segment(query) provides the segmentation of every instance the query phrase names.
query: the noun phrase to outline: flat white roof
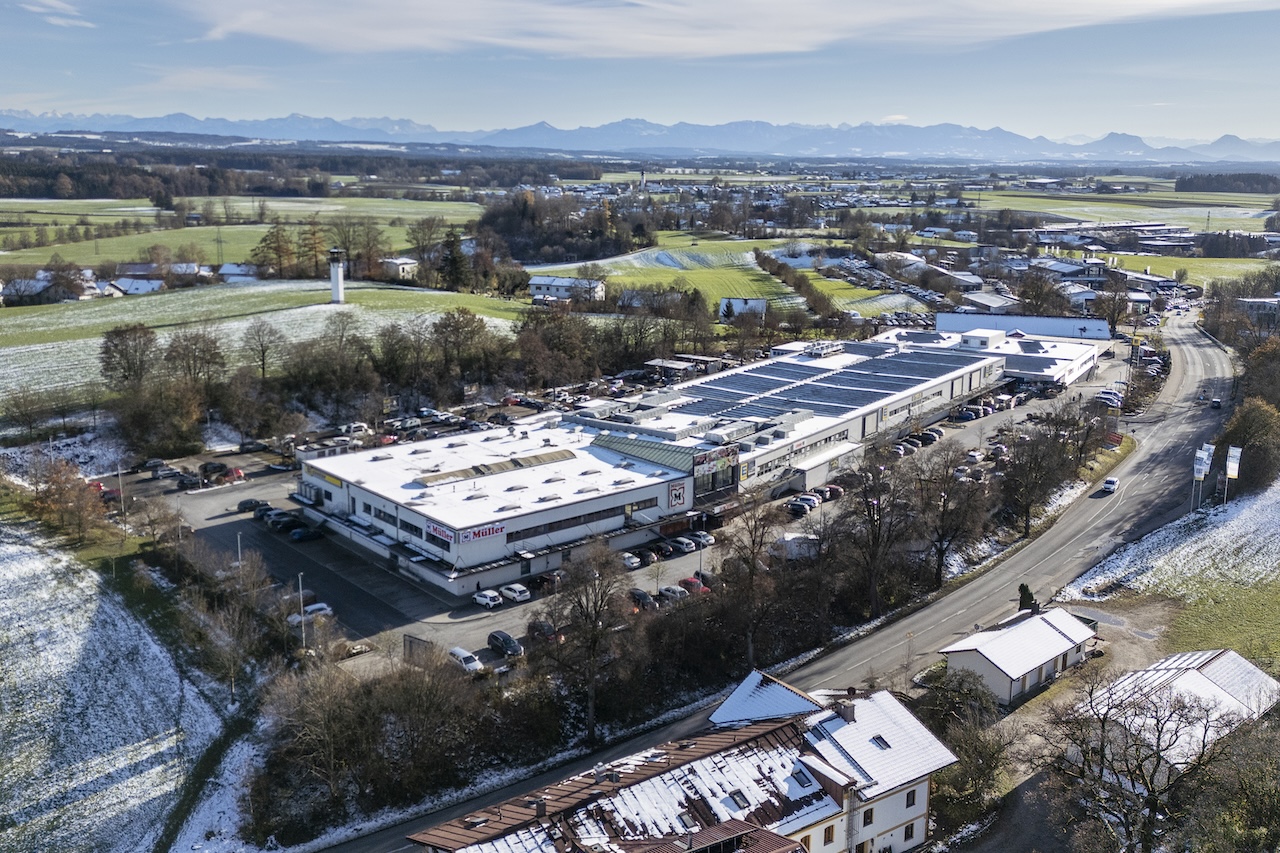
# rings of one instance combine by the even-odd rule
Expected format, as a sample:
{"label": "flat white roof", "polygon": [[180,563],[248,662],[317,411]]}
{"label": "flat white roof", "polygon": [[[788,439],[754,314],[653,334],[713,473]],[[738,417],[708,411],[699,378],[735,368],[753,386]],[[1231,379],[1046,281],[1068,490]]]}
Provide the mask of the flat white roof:
{"label": "flat white roof", "polygon": [[526,438],[518,428],[513,434],[504,429],[452,434],[440,438],[307,461],[306,466],[322,475],[326,474],[458,530],[624,492],[681,478],[687,474],[592,445],[593,434],[546,426],[528,431]]}

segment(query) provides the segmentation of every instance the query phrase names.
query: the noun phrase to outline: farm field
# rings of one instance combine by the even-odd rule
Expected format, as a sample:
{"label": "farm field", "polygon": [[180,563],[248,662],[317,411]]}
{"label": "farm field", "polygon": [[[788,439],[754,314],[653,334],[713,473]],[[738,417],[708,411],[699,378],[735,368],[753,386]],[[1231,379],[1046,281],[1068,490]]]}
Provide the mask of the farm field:
{"label": "farm field", "polygon": [[[0,252],[0,263],[25,264],[45,264],[55,252],[68,261],[89,266],[104,262],[137,260],[140,252],[153,245],[164,245],[174,250],[181,245],[195,243],[204,253],[206,263],[245,261],[267,229],[267,225],[243,224],[160,230],[124,236]],[[478,218],[483,208],[470,202],[442,202],[395,199],[343,198],[267,198],[268,216],[278,216],[290,223],[301,222],[316,214],[322,221],[337,215],[371,216],[384,226],[395,217],[409,221],[429,216],[440,216],[453,226]],[[0,222],[16,222],[21,216],[30,226],[0,226],[0,236],[33,230],[36,225],[70,226],[83,217],[93,224],[139,219],[146,223],[154,222],[156,210],[147,200],[6,200],[0,200]],[[223,214],[224,200],[235,215],[248,219],[257,218],[259,198],[243,196],[212,199],[219,216]],[[389,232],[395,252],[404,251],[404,231],[398,228]],[[206,198],[188,198],[193,210],[199,211]]]}
{"label": "farm field", "polygon": [[334,312],[352,311],[368,331],[381,324],[422,314],[437,315],[461,306],[504,325],[517,319],[524,303],[469,294],[456,294],[387,285],[348,283],[346,306],[330,305],[328,281],[276,281],[247,284],[230,284],[163,292],[153,295],[59,305],[4,309],[0,333],[0,393],[23,384],[51,388],[80,387],[99,378],[98,358],[102,334],[115,326],[139,322],[156,330],[162,345],[169,334],[184,323],[199,322],[214,325],[233,366],[250,361],[239,345],[245,329],[255,317],[264,316],[293,341],[314,336]]}
{"label": "farm field", "polygon": [[966,200],[978,202],[981,210],[1010,209],[1035,213],[1052,214],[1074,220],[1095,222],[1128,220],[1160,221],[1197,230],[1214,230],[1262,231],[1272,199],[1267,195],[1235,193],[1175,193],[1170,189],[1143,193],[1104,195],[1081,195],[1011,191],[984,192]]}
{"label": "farm field", "polygon": [[[764,298],[779,306],[799,303],[798,298],[777,280],[760,270],[755,264],[752,252],[756,248],[770,250],[779,248],[790,241],[776,239],[758,240],[710,240],[689,235],[664,232],[659,238],[659,245],[628,254],[594,262],[607,270],[609,283],[625,288],[652,286],[671,286],[677,278],[683,278],[689,285],[702,291],[709,304],[714,305],[725,297]],[[579,265],[564,265],[536,269],[538,274],[574,275]]]}
{"label": "farm field", "polygon": [[1251,258],[1185,258],[1139,255],[1121,255],[1099,254],[1099,258],[1108,259],[1115,256],[1118,267],[1138,273],[1149,267],[1153,274],[1172,278],[1178,269],[1187,269],[1187,284],[1204,285],[1218,279],[1237,278],[1248,272],[1262,268],[1272,262]]}

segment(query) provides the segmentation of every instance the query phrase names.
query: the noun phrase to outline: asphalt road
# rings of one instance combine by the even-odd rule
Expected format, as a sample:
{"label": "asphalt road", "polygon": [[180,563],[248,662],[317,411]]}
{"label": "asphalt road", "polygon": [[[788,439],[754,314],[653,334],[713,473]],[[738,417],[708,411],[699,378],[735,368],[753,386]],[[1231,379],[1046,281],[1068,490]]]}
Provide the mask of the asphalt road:
{"label": "asphalt road", "polygon": [[[1147,412],[1122,420],[1122,428],[1136,437],[1139,447],[1112,473],[1122,481],[1117,493],[1108,495],[1096,488],[1065,511],[1048,531],[980,577],[913,614],[790,673],[786,680],[805,690],[866,686],[873,680],[879,686],[903,685],[912,674],[940,658],[935,650],[970,632],[975,624],[987,625],[1015,612],[1018,584],[1026,582],[1042,602],[1125,542],[1135,540],[1191,509],[1191,466],[1195,450],[1217,433],[1233,407],[1229,397],[1233,373],[1232,360],[1187,318],[1170,318],[1162,332],[1174,355],[1169,376],[1161,395]],[[705,726],[705,710],[614,747],[497,791],[328,849],[351,853],[382,853],[422,849],[404,839],[409,834],[590,768],[594,763],[621,757],[663,742],[688,736]],[[1097,378],[1073,388],[1089,397],[1097,387],[1125,377],[1123,362],[1105,360]],[[979,445],[998,417],[972,422],[960,434],[968,444]],[[698,555],[689,555],[664,568],[664,581],[691,573]],[[1215,395],[1227,402],[1222,410],[1209,409],[1208,401]]]}

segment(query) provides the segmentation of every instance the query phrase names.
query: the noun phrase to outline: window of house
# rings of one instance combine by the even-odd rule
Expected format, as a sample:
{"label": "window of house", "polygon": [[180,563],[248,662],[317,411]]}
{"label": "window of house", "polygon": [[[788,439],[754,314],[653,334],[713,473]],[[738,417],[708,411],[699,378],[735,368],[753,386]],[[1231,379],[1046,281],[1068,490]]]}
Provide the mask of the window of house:
{"label": "window of house", "polygon": [[741,790],[734,790],[729,793],[729,797],[738,808],[743,809],[748,808],[750,804],[747,798]]}
{"label": "window of house", "polygon": [[890,745],[884,737],[880,735],[876,735],[870,741],[881,750],[885,750],[890,748]]}
{"label": "window of house", "polygon": [[801,845],[807,850],[811,850],[811,836],[805,835],[800,840]]}
{"label": "window of house", "polygon": [[864,810],[862,824],[865,827],[870,826],[873,822],[873,816],[874,808],[868,808]]}
{"label": "window of house", "polygon": [[911,790],[906,793],[906,807],[910,808],[915,806],[916,802],[916,790]]}
{"label": "window of house", "polygon": [[698,829],[699,825],[693,816],[688,812],[681,812],[679,815],[679,819],[684,828],[692,831]]}
{"label": "window of house", "polygon": [[793,772],[792,777],[802,788],[806,788],[812,785],[813,781],[803,769],[798,768]]}
{"label": "window of house", "polygon": [[903,828],[903,837],[904,841],[911,841],[914,837],[914,823],[908,823]]}
{"label": "window of house", "polygon": [[823,829],[823,841],[824,845],[830,845],[834,843],[834,834],[835,828],[833,824],[828,826]]}

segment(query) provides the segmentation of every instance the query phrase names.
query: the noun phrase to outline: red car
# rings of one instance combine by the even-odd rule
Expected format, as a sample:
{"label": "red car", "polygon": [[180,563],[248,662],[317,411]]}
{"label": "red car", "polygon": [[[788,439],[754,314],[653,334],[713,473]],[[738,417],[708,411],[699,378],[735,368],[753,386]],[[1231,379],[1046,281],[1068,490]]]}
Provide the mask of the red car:
{"label": "red car", "polygon": [[678,585],[687,591],[692,595],[698,595],[710,593],[711,591],[708,587],[704,586],[701,581],[696,578],[688,577],[678,581]]}

